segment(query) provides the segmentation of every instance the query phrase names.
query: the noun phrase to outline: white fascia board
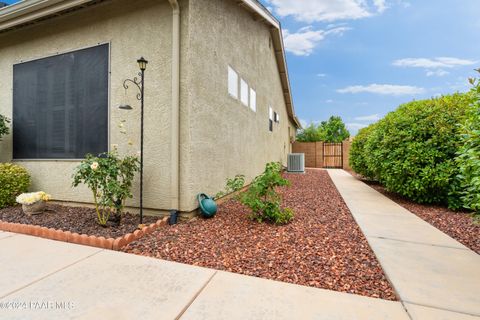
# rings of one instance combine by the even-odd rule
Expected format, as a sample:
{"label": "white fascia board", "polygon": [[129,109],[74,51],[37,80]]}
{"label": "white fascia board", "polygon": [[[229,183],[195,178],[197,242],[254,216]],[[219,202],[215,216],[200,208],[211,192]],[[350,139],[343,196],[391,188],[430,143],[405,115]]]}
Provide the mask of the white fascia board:
{"label": "white fascia board", "polygon": [[53,14],[69,9],[76,6],[90,2],[93,0],[24,0],[0,9],[0,31],[20,25]]}
{"label": "white fascia board", "polygon": [[278,20],[277,20],[271,15],[267,12],[254,0],[242,0],[243,4],[250,8],[258,14],[267,21],[273,26],[278,29],[280,29],[280,24]]}

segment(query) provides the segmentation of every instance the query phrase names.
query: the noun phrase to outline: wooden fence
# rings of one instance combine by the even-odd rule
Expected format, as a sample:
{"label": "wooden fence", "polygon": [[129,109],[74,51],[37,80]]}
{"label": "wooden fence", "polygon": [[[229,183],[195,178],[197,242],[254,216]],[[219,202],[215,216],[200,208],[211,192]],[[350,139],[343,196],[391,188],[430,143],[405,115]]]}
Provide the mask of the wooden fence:
{"label": "wooden fence", "polygon": [[345,141],[341,143],[307,142],[294,142],[292,146],[292,153],[305,153],[305,166],[315,168],[338,168],[349,169],[348,163],[349,157],[350,141]]}

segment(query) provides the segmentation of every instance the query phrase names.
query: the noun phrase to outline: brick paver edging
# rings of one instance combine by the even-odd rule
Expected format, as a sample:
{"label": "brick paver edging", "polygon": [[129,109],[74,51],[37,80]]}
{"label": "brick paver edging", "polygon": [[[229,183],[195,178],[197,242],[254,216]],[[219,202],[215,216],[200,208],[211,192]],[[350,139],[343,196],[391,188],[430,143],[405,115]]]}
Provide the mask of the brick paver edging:
{"label": "brick paver edging", "polygon": [[150,233],[156,229],[167,224],[168,217],[164,217],[156,222],[123,236],[115,238],[109,238],[93,236],[89,236],[85,234],[81,234],[50,228],[43,227],[35,225],[5,222],[0,219],[0,230],[3,231],[18,233],[54,240],[72,243],[113,250],[118,250],[131,242],[140,238],[144,235]]}

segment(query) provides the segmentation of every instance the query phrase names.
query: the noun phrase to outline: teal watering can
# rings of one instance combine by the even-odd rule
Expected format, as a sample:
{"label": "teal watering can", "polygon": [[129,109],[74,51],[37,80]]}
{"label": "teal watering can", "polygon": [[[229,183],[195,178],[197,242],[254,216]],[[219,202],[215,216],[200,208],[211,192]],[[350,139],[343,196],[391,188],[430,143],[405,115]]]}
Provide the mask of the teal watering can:
{"label": "teal watering can", "polygon": [[202,213],[203,217],[207,218],[211,218],[212,217],[216,214],[217,210],[217,205],[214,200],[203,193],[199,194],[198,194],[197,198],[199,203],[201,213]]}

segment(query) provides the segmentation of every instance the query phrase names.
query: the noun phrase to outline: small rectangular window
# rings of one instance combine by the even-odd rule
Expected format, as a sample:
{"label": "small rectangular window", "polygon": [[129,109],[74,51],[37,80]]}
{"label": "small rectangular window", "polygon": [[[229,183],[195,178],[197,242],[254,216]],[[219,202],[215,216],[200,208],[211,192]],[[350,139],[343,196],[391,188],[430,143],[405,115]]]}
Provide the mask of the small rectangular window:
{"label": "small rectangular window", "polygon": [[236,99],[238,99],[238,75],[234,69],[229,66],[228,67],[228,93],[233,97]]}
{"label": "small rectangular window", "polygon": [[274,120],[277,124],[278,123],[280,122],[280,118],[278,113],[276,112],[274,112]]}
{"label": "small rectangular window", "polygon": [[249,88],[247,82],[243,79],[241,79],[240,82],[240,99],[243,104],[248,107],[249,103]]}
{"label": "small rectangular window", "polygon": [[269,131],[273,131],[273,110],[270,106],[269,109]]}
{"label": "small rectangular window", "polygon": [[251,88],[250,89],[250,108],[254,111],[256,111],[256,91]]}

